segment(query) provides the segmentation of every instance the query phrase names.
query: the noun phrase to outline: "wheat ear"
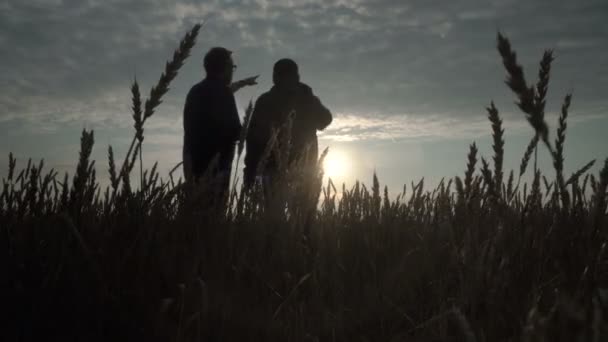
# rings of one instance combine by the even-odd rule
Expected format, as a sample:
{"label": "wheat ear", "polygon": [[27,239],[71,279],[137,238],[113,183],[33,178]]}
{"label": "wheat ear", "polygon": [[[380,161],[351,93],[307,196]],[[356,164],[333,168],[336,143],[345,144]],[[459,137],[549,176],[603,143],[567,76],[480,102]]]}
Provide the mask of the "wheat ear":
{"label": "wheat ear", "polygon": [[558,189],[564,206],[567,207],[569,204],[569,198],[563,175],[563,165],[564,161],[563,150],[565,139],[565,135],[567,127],[567,121],[568,111],[571,101],[571,94],[567,94],[565,98],[562,106],[557,133],[557,137],[555,143],[555,150],[553,154],[553,161],[556,174]]}
{"label": "wheat ear", "polygon": [[487,109],[488,113],[488,117],[492,124],[493,138],[493,146],[494,154],[493,158],[495,167],[494,174],[494,179],[495,191],[498,196],[500,196],[503,178],[503,169],[504,147],[504,138],[503,140],[504,130],[502,127],[502,120],[500,119],[498,111],[492,101],[489,107]]}
{"label": "wheat ear", "polygon": [[143,117],[141,111],[141,101],[139,91],[139,87],[136,79],[131,89],[133,97],[133,115],[135,123],[136,133],[125,156],[118,178],[118,182],[123,179],[128,168],[133,150],[137,141],[141,144],[143,140],[143,125],[148,118],[152,116],[156,107],[162,103],[162,97],[169,89],[170,82],[176,77],[178,71],[189,56],[190,52],[196,41],[197,36],[202,24],[196,24],[185,36],[181,41],[179,46],[174,52],[172,60],[166,63],[165,69],[156,85],[152,87],[149,98],[145,102]]}

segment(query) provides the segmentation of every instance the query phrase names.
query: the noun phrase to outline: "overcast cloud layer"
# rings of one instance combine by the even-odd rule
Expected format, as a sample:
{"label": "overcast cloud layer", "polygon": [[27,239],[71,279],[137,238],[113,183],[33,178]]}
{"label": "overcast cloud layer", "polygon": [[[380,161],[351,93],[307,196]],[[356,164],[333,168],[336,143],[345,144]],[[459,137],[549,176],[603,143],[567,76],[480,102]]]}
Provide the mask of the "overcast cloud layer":
{"label": "overcast cloud layer", "polygon": [[495,48],[496,31],[501,30],[510,38],[531,81],[535,80],[537,64],[545,48],[553,48],[556,54],[549,94],[549,119],[559,108],[561,99],[567,92],[574,91],[573,121],[593,120],[608,127],[608,2],[603,0],[559,1],[492,0],[440,1],[289,0],[179,1],[153,0],[121,1],[103,0],[11,0],[0,4],[0,132],[0,152],[31,153],[37,146],[25,140],[44,139],[47,146],[61,142],[65,134],[76,143],[75,132],[83,127],[95,128],[105,138],[102,143],[123,144],[130,136],[129,87],[135,75],[146,90],[157,80],[164,63],[185,32],[198,22],[205,22],[194,50],[155,117],[149,121],[147,141],[166,154],[178,151],[181,143],[181,110],[186,91],[203,76],[201,60],[208,47],[220,45],[234,50],[238,77],[260,74],[260,85],[240,92],[236,97],[241,107],[270,87],[272,64],[281,57],[293,57],[300,65],[302,77],[335,115],[335,122],[322,137],[327,142],[380,141],[397,142],[410,139],[472,139],[486,133],[484,108],[491,100],[495,101],[509,128],[524,131],[528,128],[513,104],[513,98],[504,85],[504,73]]}

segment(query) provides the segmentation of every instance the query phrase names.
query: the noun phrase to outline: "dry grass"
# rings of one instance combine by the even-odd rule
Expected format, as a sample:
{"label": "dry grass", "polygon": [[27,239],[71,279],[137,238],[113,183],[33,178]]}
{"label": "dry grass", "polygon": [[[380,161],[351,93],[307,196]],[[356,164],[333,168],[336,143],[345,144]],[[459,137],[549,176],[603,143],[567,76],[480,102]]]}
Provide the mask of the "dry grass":
{"label": "dry grass", "polygon": [[[132,189],[129,176],[141,154],[144,121],[151,116],[194,43],[198,26],[187,35],[142,109],[138,83],[132,85],[135,137],[119,171],[111,146],[108,150],[111,185],[101,192],[90,156],[94,141],[93,132],[83,131],[76,175],[58,178],[56,172],[30,162],[18,172],[17,161],[9,155],[9,169],[0,193],[0,282],[3,307],[0,334],[2,341],[47,340],[272,341],[599,341],[608,339],[606,312],[608,270],[606,266],[608,158],[597,176],[588,173],[592,161],[565,181],[563,171],[566,121],[570,95],[566,98],[554,147],[549,140],[543,114],[552,54],[544,54],[538,85],[529,87],[507,39],[499,34],[499,49],[509,77],[508,82],[536,133],[524,154],[516,183],[513,170],[505,184],[503,175],[503,128],[495,105],[488,107],[494,141],[493,170],[485,157],[480,157],[475,142],[470,146],[464,176],[442,181],[436,189],[425,190],[423,179],[391,200],[374,175],[371,189],[358,182],[349,190],[343,184],[340,198],[332,181],[321,189],[320,173],[301,184],[301,166],[269,146],[266,156],[274,152],[283,172],[278,186],[283,206],[265,206],[260,187],[238,192],[234,188],[228,206],[221,211],[203,211],[198,200],[205,189],[188,190],[179,180],[161,178],[155,168],[141,172],[141,185]],[[539,140],[544,142],[554,160],[556,180],[549,180],[535,167],[531,186],[519,184]],[[276,132],[274,142],[289,145],[289,137]],[[321,195],[319,210],[313,205]]]}

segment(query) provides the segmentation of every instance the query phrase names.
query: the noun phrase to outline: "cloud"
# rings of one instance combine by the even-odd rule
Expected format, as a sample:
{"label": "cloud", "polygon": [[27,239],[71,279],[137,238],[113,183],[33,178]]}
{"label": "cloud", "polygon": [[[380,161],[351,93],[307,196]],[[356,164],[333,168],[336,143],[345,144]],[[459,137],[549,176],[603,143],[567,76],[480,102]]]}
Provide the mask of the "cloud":
{"label": "cloud", "polygon": [[591,48],[599,46],[605,42],[599,39],[570,39],[564,38],[566,39],[561,39],[557,42],[556,47],[564,50],[568,49],[572,49]]}
{"label": "cloud", "polygon": [[[453,117],[449,118],[442,114],[434,114],[423,117],[409,114],[386,114],[370,113],[366,114],[338,113],[329,127],[319,134],[319,138],[327,142],[411,141],[420,141],[434,142],[465,139],[485,138],[491,136],[491,124],[484,115],[479,115],[477,119]],[[504,131],[510,135],[533,134],[533,130],[522,113],[505,112],[500,114]],[[569,128],[585,123],[605,121],[608,106],[596,107],[589,112],[583,113],[571,107],[568,119]],[[557,120],[560,114],[555,112],[547,112],[545,117],[551,132],[555,132]]]}
{"label": "cloud", "polygon": [[[447,119],[442,115],[434,115],[423,117],[408,115],[362,115],[345,114],[337,116],[331,126],[319,136],[322,140],[342,142],[390,140],[394,142],[406,140],[425,141],[433,141],[468,138],[475,138],[488,135],[490,131],[490,126],[486,118],[482,118],[475,120],[466,120],[455,118]],[[513,120],[504,121],[503,127],[511,132],[516,131],[520,132],[527,128],[528,124],[523,120]]]}
{"label": "cloud", "polygon": [[[23,120],[29,124],[60,130],[63,125],[88,123],[94,125],[129,127],[130,84],[137,75],[144,96],[157,80],[165,59],[169,58],[179,39],[196,22],[205,22],[193,54],[174,82],[158,113],[169,122],[180,117],[184,97],[189,87],[202,77],[201,58],[210,46],[223,45],[234,49],[241,77],[261,73],[260,85],[237,96],[241,103],[269,89],[272,64],[280,57],[293,57],[300,65],[303,79],[333,112],[365,117],[397,116],[392,120],[402,120],[399,113],[408,112],[408,120],[425,120],[432,116],[440,122],[475,122],[491,98],[502,108],[512,108],[513,99],[503,84],[504,73],[495,49],[495,32],[499,28],[509,35],[532,81],[537,63],[543,48],[555,48],[557,57],[550,88],[550,103],[558,103],[565,92],[574,89],[579,108],[603,103],[608,82],[608,65],[602,62],[608,58],[606,4],[601,0],[558,4],[548,1],[496,0],[480,3],[472,0],[438,3],[426,0],[402,1],[309,0],[175,1],[164,0],[112,1],[91,0],[14,1],[0,3],[0,74],[0,121]],[[589,69],[579,65],[595,65]]]}
{"label": "cloud", "polygon": [[457,14],[458,19],[463,20],[487,20],[496,18],[497,14],[496,10],[492,8],[487,8],[485,9],[471,9],[462,11]]}

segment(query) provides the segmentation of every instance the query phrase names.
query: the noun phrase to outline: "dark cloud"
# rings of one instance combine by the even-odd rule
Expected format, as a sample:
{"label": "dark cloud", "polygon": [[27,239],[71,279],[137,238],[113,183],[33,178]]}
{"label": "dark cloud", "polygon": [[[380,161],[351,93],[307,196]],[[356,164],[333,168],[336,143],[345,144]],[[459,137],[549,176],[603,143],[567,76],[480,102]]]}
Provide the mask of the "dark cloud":
{"label": "dark cloud", "polygon": [[[184,95],[190,86],[202,77],[201,59],[210,46],[222,45],[234,50],[240,77],[261,73],[260,86],[240,92],[237,97],[241,106],[270,87],[272,65],[278,58],[289,56],[299,61],[303,78],[339,118],[342,114],[347,122],[357,115],[363,118],[404,116],[388,122],[443,120],[442,128],[454,121],[474,124],[485,117],[484,107],[493,99],[505,115],[515,117],[514,99],[503,84],[504,74],[495,46],[496,30],[503,30],[511,39],[532,82],[543,48],[555,48],[557,57],[552,75],[549,109],[556,110],[565,92],[575,90],[575,106],[580,112],[593,114],[608,107],[605,96],[608,85],[608,3],[602,0],[568,2],[511,0],[465,1],[282,0],[198,1],[143,0],[123,1],[94,0],[12,0],[0,6],[0,121],[11,124],[0,125],[0,130],[20,122],[36,129],[59,130],[68,124],[79,128],[84,124],[98,128],[131,127],[129,83],[137,76],[144,94],[157,79],[164,64],[181,37],[196,22],[205,22],[193,54],[177,78],[153,122],[158,122],[158,130],[179,135],[181,128],[179,121]],[[369,137],[384,137],[382,133],[369,133]]]}

